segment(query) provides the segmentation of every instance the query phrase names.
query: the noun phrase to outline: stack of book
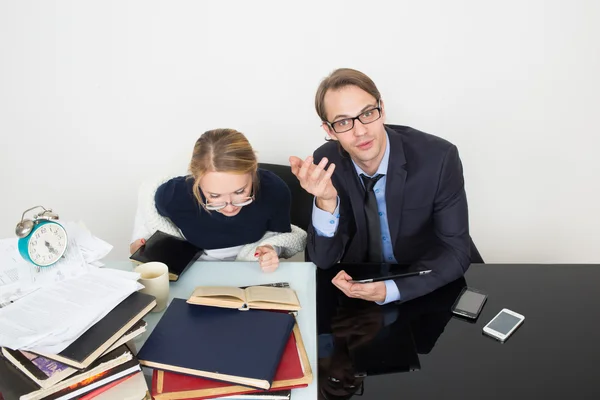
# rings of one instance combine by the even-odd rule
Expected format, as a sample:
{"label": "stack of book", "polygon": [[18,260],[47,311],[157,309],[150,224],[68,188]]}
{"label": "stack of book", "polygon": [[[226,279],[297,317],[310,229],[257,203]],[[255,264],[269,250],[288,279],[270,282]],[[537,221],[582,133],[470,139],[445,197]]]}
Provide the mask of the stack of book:
{"label": "stack of book", "polygon": [[188,300],[174,299],[150,336],[138,353],[140,364],[154,369],[152,381],[152,394],[155,400],[180,399],[204,399],[233,396],[230,399],[289,399],[292,388],[304,387],[312,382],[312,371],[295,316],[301,306],[294,290],[283,287],[254,286],[246,288],[218,287],[198,287]]}
{"label": "stack of book", "polygon": [[125,344],[146,331],[146,322],[142,319],[156,304],[155,297],[135,291],[88,329],[78,338],[62,351],[57,354],[38,353],[2,347],[0,353],[0,390],[5,400],[78,399],[127,398],[130,394],[136,397],[141,391],[143,397],[148,390],[141,371],[140,363]]}

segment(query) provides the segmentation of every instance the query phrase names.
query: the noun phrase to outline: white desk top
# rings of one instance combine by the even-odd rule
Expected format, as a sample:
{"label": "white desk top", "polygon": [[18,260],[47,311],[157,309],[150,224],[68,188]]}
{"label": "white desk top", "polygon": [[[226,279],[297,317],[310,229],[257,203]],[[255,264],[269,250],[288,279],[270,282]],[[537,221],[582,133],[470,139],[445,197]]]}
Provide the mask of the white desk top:
{"label": "white desk top", "polygon": [[[302,308],[298,313],[297,319],[313,373],[313,382],[306,388],[294,389],[292,395],[293,400],[312,400],[317,398],[317,358],[316,297],[315,264],[305,262],[281,262],[279,267],[274,273],[263,273],[256,262],[211,262],[203,261],[198,262],[183,273],[178,281],[170,283],[169,303],[172,298],[188,298],[196,286],[224,285],[231,286],[246,286],[260,284],[280,282],[289,282],[290,286],[297,292]],[[165,311],[157,313],[149,313],[144,319],[148,324],[146,332],[134,340],[135,346],[139,350],[150,334]],[[130,261],[107,263],[107,267],[128,270],[132,270],[134,266]]]}

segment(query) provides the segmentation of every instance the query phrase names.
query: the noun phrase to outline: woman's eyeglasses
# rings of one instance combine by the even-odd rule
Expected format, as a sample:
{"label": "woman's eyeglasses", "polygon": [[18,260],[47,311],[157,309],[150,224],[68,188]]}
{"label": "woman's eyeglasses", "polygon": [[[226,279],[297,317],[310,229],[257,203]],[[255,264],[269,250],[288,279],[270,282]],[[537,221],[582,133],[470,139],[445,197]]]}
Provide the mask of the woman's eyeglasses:
{"label": "woman's eyeglasses", "polygon": [[205,207],[207,210],[216,211],[220,210],[226,207],[231,204],[233,206],[238,207],[242,207],[251,204],[254,200],[254,195],[249,197],[243,197],[235,200],[231,202],[206,202]]}

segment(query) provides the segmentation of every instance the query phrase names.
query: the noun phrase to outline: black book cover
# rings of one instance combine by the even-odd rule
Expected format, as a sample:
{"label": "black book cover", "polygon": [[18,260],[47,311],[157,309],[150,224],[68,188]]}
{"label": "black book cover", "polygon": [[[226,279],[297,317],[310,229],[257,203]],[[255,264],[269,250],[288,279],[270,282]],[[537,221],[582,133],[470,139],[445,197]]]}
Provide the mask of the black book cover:
{"label": "black book cover", "polygon": [[201,256],[203,250],[198,248],[184,239],[173,236],[157,230],[135,253],[130,256],[130,259],[142,263],[153,262],[161,262],[167,265],[169,270],[169,278],[172,282],[178,280],[179,276]]}
{"label": "black book cover", "polygon": [[35,353],[50,359],[53,359],[67,365],[80,369],[86,368],[149,312],[156,304],[155,297],[150,295],[138,292],[134,292],[114,308],[103,318],[90,328],[74,342],[58,354]]}

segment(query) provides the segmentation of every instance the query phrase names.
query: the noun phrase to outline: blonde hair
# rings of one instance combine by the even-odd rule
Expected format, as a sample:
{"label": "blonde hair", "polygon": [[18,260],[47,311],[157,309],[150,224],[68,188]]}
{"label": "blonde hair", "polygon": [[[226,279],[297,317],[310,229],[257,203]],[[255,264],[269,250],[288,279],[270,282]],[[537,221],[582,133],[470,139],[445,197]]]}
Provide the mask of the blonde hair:
{"label": "blonde hair", "polygon": [[216,129],[208,131],[201,135],[195,144],[189,170],[192,180],[194,178],[193,193],[199,204],[204,208],[205,206],[199,186],[199,183],[203,176],[210,172],[220,172],[238,174],[251,174],[253,183],[253,194],[256,194],[258,189],[258,177],[257,172],[258,164],[255,152],[246,137],[241,133],[233,129]]}
{"label": "blonde hair", "polygon": [[315,105],[316,111],[322,122],[328,122],[327,118],[324,101],[327,91],[340,89],[347,86],[355,86],[363,90],[371,95],[378,101],[381,99],[381,95],[374,82],[365,74],[357,70],[346,68],[341,68],[335,70],[328,76],[322,80],[317,90],[315,97]]}

